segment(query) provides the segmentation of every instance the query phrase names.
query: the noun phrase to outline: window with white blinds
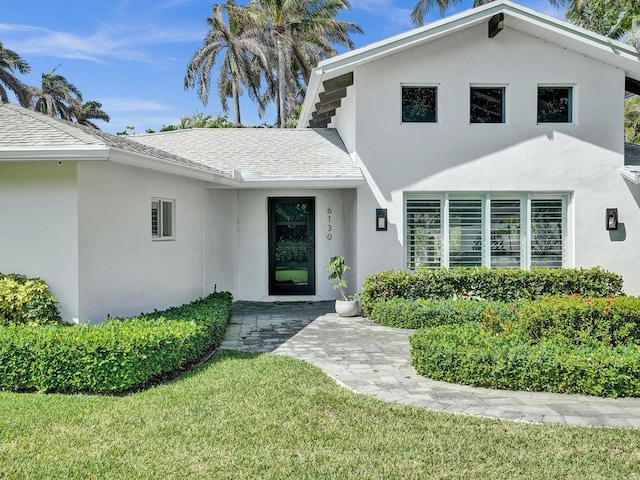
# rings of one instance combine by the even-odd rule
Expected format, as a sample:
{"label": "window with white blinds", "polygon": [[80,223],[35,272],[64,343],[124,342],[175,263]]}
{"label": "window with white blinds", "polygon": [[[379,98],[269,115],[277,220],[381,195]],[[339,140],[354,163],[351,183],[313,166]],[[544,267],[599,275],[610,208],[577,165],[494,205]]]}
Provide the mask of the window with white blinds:
{"label": "window with white blinds", "polygon": [[451,199],[449,202],[449,216],[448,220],[449,230],[449,266],[454,267],[475,267],[482,266],[482,233],[483,229],[482,222],[483,213],[482,204],[482,200],[459,200]]}
{"label": "window with white blinds", "polygon": [[419,268],[456,267],[526,268],[533,267],[559,268],[565,265],[567,195],[541,195],[520,193],[495,195],[483,194],[464,196],[459,194],[427,195],[408,194],[405,199],[406,227],[406,267],[413,270]]}
{"label": "window with white blinds", "polygon": [[565,248],[564,221],[564,210],[562,200],[556,199],[541,200],[532,199],[531,204],[531,266],[536,267],[540,267],[557,268],[562,267]]}
{"label": "window with white blinds", "polygon": [[491,199],[490,203],[491,207],[490,241],[491,255],[491,266],[497,268],[521,268],[521,222],[522,202],[519,200],[495,200]]}
{"label": "window with white blinds", "polygon": [[151,231],[153,240],[171,240],[175,239],[174,224],[175,200],[165,199],[153,198],[151,204]]}
{"label": "window with white blinds", "polygon": [[441,200],[428,200],[414,199],[406,204],[406,222],[407,226],[406,239],[408,268],[413,270],[419,267],[435,268],[441,266],[442,246]]}

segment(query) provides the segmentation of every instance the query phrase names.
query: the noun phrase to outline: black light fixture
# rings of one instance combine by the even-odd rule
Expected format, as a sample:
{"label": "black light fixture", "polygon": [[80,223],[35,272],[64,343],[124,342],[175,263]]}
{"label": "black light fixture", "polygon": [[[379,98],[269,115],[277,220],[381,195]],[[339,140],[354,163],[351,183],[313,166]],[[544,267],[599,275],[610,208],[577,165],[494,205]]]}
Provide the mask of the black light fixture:
{"label": "black light fixture", "polygon": [[606,208],[606,230],[618,230],[618,208]]}
{"label": "black light fixture", "polygon": [[380,208],[376,208],[376,231],[387,231],[388,224],[387,219],[387,209]]}

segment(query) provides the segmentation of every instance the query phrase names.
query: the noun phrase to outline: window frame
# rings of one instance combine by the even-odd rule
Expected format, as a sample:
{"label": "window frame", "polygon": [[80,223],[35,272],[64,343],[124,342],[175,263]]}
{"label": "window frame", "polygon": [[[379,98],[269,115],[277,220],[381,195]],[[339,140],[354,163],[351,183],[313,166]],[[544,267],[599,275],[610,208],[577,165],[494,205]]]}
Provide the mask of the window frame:
{"label": "window frame", "polygon": [[[507,99],[508,91],[507,84],[483,84],[469,84],[469,106],[468,110],[469,116],[469,125],[508,125]],[[471,117],[472,101],[472,89],[502,89],[502,122],[473,122]]]}
{"label": "window frame", "polygon": [[[576,125],[576,84],[548,83],[538,83],[536,89],[536,125]],[[541,88],[552,89],[554,88],[559,89],[569,89],[569,107],[568,111],[569,115],[568,121],[562,121],[548,122],[540,121],[539,114],[540,90]]]}
{"label": "window frame", "polygon": [[[440,92],[440,85],[437,83],[400,83],[400,123],[402,125],[408,125],[439,124],[440,120],[439,110],[440,110],[439,102]],[[403,90],[406,88],[427,88],[435,90],[435,110],[434,115],[435,119],[432,121],[404,121],[403,102]]]}
{"label": "window frame", "polygon": [[[173,241],[176,237],[176,200],[162,197],[152,197],[151,202],[151,235],[152,241]],[[164,211],[163,207],[166,203],[171,205],[170,214],[171,230],[170,235],[164,235],[163,232],[165,225],[165,221],[163,213]],[[157,234],[154,233],[153,219],[154,203],[158,204]]]}
{"label": "window frame", "polygon": [[[439,245],[440,250],[431,254],[441,259],[439,267],[450,268],[450,215],[449,206],[451,200],[482,200],[481,237],[481,266],[488,268],[502,268],[491,266],[491,200],[518,200],[520,204],[520,259],[518,268],[526,270],[531,269],[532,252],[531,247],[532,233],[531,229],[532,221],[531,205],[533,200],[561,200],[562,204],[562,253],[561,268],[568,268],[573,264],[572,233],[569,227],[571,218],[571,194],[567,192],[550,193],[528,192],[501,192],[497,193],[483,192],[472,193],[458,192],[431,193],[405,192],[403,209],[404,223],[403,241],[404,261],[405,268],[412,270],[420,267],[416,262],[415,258],[410,258],[408,213],[407,212],[408,204],[411,200],[426,201],[440,201],[440,209],[439,224],[441,241]],[[424,266],[421,268],[438,268],[438,266]],[[416,246],[414,241],[412,248],[415,255]]]}

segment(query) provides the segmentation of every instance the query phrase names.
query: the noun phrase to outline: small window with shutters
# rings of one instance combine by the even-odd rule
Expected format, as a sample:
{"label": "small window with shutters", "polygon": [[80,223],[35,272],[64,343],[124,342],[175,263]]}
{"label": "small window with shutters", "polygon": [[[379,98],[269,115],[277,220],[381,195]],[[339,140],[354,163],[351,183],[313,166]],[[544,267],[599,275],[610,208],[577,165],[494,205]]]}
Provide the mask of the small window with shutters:
{"label": "small window with shutters", "polygon": [[175,240],[175,227],[174,223],[175,211],[175,200],[169,199],[153,198],[151,204],[151,231],[153,240]]}

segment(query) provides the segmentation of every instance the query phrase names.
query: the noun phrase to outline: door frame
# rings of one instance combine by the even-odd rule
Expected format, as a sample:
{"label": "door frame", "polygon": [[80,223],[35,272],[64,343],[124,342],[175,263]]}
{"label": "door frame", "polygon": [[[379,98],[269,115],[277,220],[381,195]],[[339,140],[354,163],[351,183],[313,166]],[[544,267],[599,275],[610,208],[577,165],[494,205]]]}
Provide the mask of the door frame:
{"label": "door frame", "polygon": [[[298,197],[289,196],[285,197],[268,197],[268,289],[268,293],[273,296],[282,295],[315,295],[316,291],[315,266],[316,247],[315,242],[315,197],[304,196]],[[300,202],[307,202],[308,206],[308,228],[310,244],[310,250],[308,256],[308,285],[276,285],[275,277],[276,269],[275,251],[276,237],[276,216],[275,205],[279,203],[297,203]]]}

